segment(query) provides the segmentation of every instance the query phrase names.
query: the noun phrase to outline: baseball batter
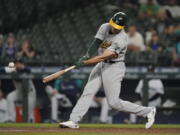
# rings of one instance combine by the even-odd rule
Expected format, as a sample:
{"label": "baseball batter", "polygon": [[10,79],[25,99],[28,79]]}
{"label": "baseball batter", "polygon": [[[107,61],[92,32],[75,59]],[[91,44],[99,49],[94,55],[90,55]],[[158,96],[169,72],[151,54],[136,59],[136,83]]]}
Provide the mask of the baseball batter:
{"label": "baseball batter", "polygon": [[[124,29],[125,25],[127,21],[127,15],[122,12],[118,12],[110,19],[109,23],[102,24],[97,33],[94,40],[90,46],[85,56],[79,59],[76,63],[76,67],[79,67],[85,65],[93,64],[97,64],[93,69],[90,74],[89,79],[84,89],[83,93],[75,106],[72,111],[70,116],[70,120],[65,122],[59,123],[60,127],[65,128],[63,127],[70,128],[79,128],[78,122],[79,122],[88,110],[92,100],[97,91],[102,87],[104,88],[105,94],[107,98],[108,104],[113,108],[117,110],[135,114],[143,117],[147,117],[147,122],[145,128],[150,128],[153,124],[155,119],[156,107],[145,107],[120,99],[119,97],[121,89],[121,82],[124,76],[125,72],[125,65],[124,61],[128,43],[128,37]],[[101,54],[97,56],[93,57],[89,59],[99,47],[101,48]]]}

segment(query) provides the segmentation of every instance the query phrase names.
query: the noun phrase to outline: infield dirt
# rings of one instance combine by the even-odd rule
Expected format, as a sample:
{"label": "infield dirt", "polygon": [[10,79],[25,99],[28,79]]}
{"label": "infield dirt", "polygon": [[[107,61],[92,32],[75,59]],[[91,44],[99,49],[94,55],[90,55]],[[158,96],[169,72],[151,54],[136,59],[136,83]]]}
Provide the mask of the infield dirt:
{"label": "infield dirt", "polygon": [[154,128],[150,129],[136,128],[87,128],[83,127],[78,129],[64,129],[56,127],[48,128],[43,128],[25,127],[22,128],[18,127],[10,127],[12,128],[5,127],[1,128],[0,126],[0,133],[44,133],[62,133],[60,132],[67,133],[65,132],[70,133],[102,133],[126,133],[131,134],[136,133],[143,134],[141,133],[157,134],[161,133],[161,134],[165,133],[166,134],[180,134],[180,128]]}

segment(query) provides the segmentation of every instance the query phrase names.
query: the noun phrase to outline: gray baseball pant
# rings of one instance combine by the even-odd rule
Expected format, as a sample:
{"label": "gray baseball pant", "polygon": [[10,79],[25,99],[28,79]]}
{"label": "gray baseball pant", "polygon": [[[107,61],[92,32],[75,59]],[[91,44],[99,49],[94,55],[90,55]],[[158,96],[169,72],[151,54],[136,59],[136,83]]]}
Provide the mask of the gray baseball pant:
{"label": "gray baseball pant", "polygon": [[96,65],[91,72],[89,79],[80,98],[77,103],[73,109],[71,114],[70,116],[70,120],[74,122],[79,122],[88,110],[95,95],[100,88],[103,87],[107,98],[108,104],[114,109],[125,112],[136,114],[136,115],[146,117],[149,112],[151,111],[151,107],[145,107],[120,99],[119,97],[121,89],[121,82],[124,76],[125,72],[125,66],[124,62],[119,62],[112,64],[101,62]]}

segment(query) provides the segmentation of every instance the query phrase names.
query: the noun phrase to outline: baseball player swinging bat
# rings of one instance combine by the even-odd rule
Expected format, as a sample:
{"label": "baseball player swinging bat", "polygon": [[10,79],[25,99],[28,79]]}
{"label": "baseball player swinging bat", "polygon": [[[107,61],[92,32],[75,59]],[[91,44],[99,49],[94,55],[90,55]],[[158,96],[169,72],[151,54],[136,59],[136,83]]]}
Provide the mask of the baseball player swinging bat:
{"label": "baseball player swinging bat", "polygon": [[75,68],[77,66],[74,65],[70,67],[63,70],[58,71],[54,73],[43,78],[43,83],[46,83],[61,76],[65,73]]}
{"label": "baseball player swinging bat", "polygon": [[[71,113],[69,120],[64,122],[59,123],[60,128],[80,128],[78,123],[83,117],[87,112],[91,104],[93,97],[101,87],[103,87],[107,98],[108,103],[112,108],[117,110],[131,113],[147,118],[147,122],[145,127],[146,129],[150,128],[153,124],[155,120],[156,108],[154,107],[146,107],[135,104],[131,102],[122,100],[119,96],[121,91],[121,83],[124,77],[126,68],[124,61],[127,48],[128,44],[128,36],[124,29],[126,25],[127,19],[127,15],[123,12],[118,12],[111,18],[109,22],[101,25],[95,36],[95,38],[88,49],[88,54],[90,54],[90,59],[85,59],[86,57],[80,59],[76,66],[96,64],[96,65],[92,70],[89,77],[87,84],[84,88],[83,92],[78,101],[74,107]],[[92,49],[92,53],[97,52],[99,46],[100,54],[93,57],[90,53]]]}

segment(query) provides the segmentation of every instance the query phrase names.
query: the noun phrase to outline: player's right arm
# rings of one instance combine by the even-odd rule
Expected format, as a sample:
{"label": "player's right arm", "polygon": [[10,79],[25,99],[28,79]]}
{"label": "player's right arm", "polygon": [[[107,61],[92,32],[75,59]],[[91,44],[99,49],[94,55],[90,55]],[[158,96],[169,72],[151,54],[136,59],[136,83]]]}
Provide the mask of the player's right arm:
{"label": "player's right arm", "polygon": [[104,53],[98,56],[96,56],[90,59],[83,61],[83,64],[88,65],[95,64],[106,60],[113,57],[114,56],[116,56],[116,53],[108,49],[107,49],[103,52]]}

